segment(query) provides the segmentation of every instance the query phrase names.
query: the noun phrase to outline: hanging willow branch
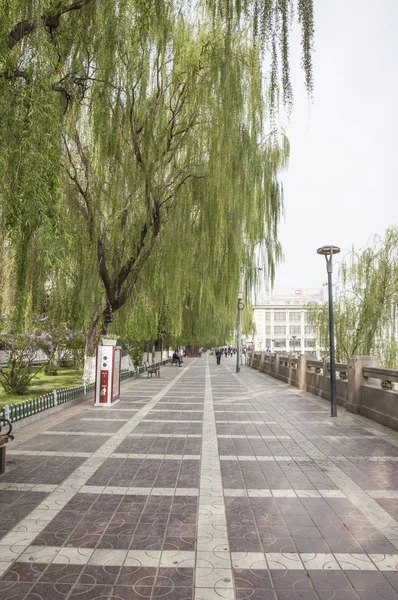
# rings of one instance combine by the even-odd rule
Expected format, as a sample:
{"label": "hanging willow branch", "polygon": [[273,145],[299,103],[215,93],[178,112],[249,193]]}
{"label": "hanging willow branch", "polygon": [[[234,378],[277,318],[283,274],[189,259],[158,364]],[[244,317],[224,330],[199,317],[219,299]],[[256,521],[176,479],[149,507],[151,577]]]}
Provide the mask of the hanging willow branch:
{"label": "hanging willow branch", "polygon": [[[134,331],[141,329],[150,340],[160,307],[170,338],[203,336],[209,339],[211,331],[227,332],[229,315],[235,312],[233,298],[239,275],[237,264],[251,264],[258,244],[267,239],[266,260],[271,277],[281,253],[277,235],[284,197],[277,176],[288,160],[288,144],[274,132],[268,137],[267,108],[270,100],[276,110],[280,88],[287,106],[293,102],[289,76],[291,26],[295,15],[301,24],[304,68],[308,91],[312,89],[311,55],[313,31],[312,0],[126,0],[115,2],[107,0],[12,0],[0,0],[0,137],[1,232],[13,240],[9,263],[28,267],[17,272],[20,307],[41,305],[57,314],[71,314],[78,324],[88,324],[93,337],[104,307]],[[272,65],[270,86],[264,87],[263,62]],[[13,290],[7,295],[12,306]],[[174,295],[181,299],[177,308]]]}
{"label": "hanging willow branch", "polygon": [[[271,73],[270,94],[271,102],[276,100],[279,82],[275,75],[279,70],[278,65],[280,65],[283,96],[284,103],[288,108],[292,108],[293,96],[290,79],[290,35],[295,13],[301,28],[301,35],[302,65],[305,76],[305,84],[308,93],[311,97],[313,90],[313,74],[312,59],[314,36],[314,0],[247,0],[243,2],[233,2],[229,0],[207,0],[208,5],[212,12],[214,20],[218,18],[225,19],[231,28],[236,18],[239,22],[243,19],[252,24],[254,41],[260,45],[264,56],[271,66]],[[276,105],[272,105],[270,109],[274,109]],[[269,52],[271,57],[266,57]]]}

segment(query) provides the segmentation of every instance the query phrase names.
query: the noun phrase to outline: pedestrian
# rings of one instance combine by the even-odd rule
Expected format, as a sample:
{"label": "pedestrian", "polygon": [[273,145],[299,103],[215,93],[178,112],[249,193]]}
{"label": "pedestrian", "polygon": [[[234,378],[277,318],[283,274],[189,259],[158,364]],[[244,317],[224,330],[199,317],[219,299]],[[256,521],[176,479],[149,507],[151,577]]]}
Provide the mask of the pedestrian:
{"label": "pedestrian", "polygon": [[182,361],[182,360],[177,351],[178,350],[175,350],[172,357],[172,362],[178,362],[179,366],[181,365]]}
{"label": "pedestrian", "polygon": [[220,349],[218,348],[217,347],[216,353],[216,357],[217,365],[220,365],[221,355],[222,354]]}
{"label": "pedestrian", "polygon": [[227,357],[228,353],[228,349],[226,348],[224,349],[224,353],[225,359]]}

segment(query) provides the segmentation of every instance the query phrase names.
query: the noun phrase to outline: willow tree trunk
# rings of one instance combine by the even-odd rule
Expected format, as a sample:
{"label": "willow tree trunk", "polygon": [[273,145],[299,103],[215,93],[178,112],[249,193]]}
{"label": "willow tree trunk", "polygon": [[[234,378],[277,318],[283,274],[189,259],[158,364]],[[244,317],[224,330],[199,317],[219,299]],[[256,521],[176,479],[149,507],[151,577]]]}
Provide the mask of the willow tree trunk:
{"label": "willow tree trunk", "polygon": [[84,362],[83,381],[88,382],[93,382],[95,379],[95,367],[96,347],[98,346],[100,339],[100,314],[96,310],[92,316],[88,330],[85,351]]}

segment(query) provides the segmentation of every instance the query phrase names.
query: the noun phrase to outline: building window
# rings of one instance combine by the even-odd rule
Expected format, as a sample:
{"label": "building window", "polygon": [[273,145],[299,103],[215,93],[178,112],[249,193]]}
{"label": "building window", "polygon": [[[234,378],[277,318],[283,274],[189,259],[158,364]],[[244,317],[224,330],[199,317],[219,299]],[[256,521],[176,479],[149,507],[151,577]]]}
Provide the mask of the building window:
{"label": "building window", "polygon": [[285,340],[283,339],[284,340],[280,339],[282,340],[275,340],[274,345],[275,347],[280,348],[285,348],[286,344]]}
{"label": "building window", "polygon": [[316,328],[309,326],[305,326],[305,334],[316,334]]}
{"label": "building window", "polygon": [[305,347],[314,348],[316,345],[316,340],[314,339],[306,339],[305,342]]}
{"label": "building window", "polygon": [[284,326],[274,326],[274,334],[286,334],[286,327]]}
{"label": "building window", "polygon": [[289,321],[292,322],[296,322],[301,320],[301,313],[299,312],[290,312],[289,315]]}
{"label": "building window", "polygon": [[286,312],[275,312],[274,315],[274,320],[279,322],[284,321],[286,321]]}
{"label": "building window", "polygon": [[299,326],[290,326],[289,331],[290,331],[290,335],[295,334],[301,334],[301,327]]}
{"label": "building window", "polygon": [[266,336],[267,334],[270,335],[271,333],[271,326],[265,326],[265,332]]}
{"label": "building window", "polygon": [[271,313],[268,311],[266,311],[265,314],[265,321],[269,322],[271,319]]}
{"label": "building window", "polygon": [[296,339],[294,340],[290,340],[290,342],[289,344],[291,349],[296,349],[300,348],[301,344],[301,339]]}

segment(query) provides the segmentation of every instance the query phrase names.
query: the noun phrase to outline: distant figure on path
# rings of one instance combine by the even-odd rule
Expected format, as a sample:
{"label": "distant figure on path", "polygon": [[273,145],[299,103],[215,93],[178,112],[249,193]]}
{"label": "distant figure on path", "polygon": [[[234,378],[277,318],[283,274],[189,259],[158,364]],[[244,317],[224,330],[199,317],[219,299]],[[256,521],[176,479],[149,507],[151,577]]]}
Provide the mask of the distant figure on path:
{"label": "distant figure on path", "polygon": [[218,348],[216,351],[216,357],[217,365],[221,365],[220,364],[222,353],[222,351]]}
{"label": "distant figure on path", "polygon": [[178,362],[180,366],[181,363],[181,357],[179,355],[176,350],[175,350],[173,354],[172,360],[175,362],[179,361]]}

